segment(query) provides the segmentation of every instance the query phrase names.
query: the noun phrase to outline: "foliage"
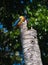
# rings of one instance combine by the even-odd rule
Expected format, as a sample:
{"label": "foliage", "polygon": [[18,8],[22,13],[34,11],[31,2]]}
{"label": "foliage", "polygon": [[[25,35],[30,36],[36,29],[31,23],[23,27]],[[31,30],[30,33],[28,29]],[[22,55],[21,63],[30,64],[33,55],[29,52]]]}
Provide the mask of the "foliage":
{"label": "foliage", "polygon": [[[37,10],[31,9],[33,10],[29,11],[27,9],[29,16],[28,28],[32,27],[31,26],[35,29],[37,30],[39,42],[40,47],[43,61],[44,63],[45,64],[43,65],[48,64],[47,60],[48,62],[48,47],[47,49],[48,43],[48,8],[45,6],[40,5],[42,4],[37,4],[36,9]],[[28,9],[30,10],[29,7]],[[45,61],[46,58],[46,63]],[[28,6],[27,5],[27,7],[28,7]]]}
{"label": "foliage", "polygon": [[[39,44],[41,51],[42,56],[42,60],[44,64],[45,65],[47,65],[48,63],[48,47],[47,49],[48,43],[48,13],[47,0],[38,0],[38,3],[37,0],[33,0],[32,4],[30,1],[31,0],[26,0],[22,1],[22,2],[21,4],[21,0],[20,1],[18,0],[12,0],[14,1],[10,0],[0,0],[0,4],[1,2],[0,7],[0,23],[4,24],[3,25],[3,27],[0,31],[0,65],[4,65],[2,64],[7,65],[11,65],[16,62],[15,61],[17,62],[15,63],[20,63],[21,65],[21,60],[22,62],[24,58],[23,57],[22,47],[20,39],[20,31],[18,27],[12,27],[12,23],[13,24],[16,19],[17,21],[17,18],[21,15],[26,15],[28,19],[28,27],[30,30],[31,26],[35,29],[36,29],[38,34]],[[5,28],[9,31],[8,32],[4,32],[4,28]]]}

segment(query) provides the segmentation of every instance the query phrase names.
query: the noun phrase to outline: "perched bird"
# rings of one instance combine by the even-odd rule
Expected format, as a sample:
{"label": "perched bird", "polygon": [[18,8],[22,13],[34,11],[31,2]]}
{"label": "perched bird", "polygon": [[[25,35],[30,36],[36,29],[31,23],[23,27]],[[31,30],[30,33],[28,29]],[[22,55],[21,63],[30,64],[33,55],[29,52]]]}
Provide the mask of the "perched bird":
{"label": "perched bird", "polygon": [[19,20],[16,20],[14,24],[11,26],[18,26],[16,25],[20,26],[22,23],[23,22],[25,21],[25,17],[23,16],[21,16],[17,19]]}

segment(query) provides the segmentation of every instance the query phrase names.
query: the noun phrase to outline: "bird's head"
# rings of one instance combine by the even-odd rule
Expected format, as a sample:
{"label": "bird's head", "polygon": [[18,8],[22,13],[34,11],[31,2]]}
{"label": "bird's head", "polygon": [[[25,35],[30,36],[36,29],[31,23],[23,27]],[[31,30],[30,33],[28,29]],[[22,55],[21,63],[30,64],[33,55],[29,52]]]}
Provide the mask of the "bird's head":
{"label": "bird's head", "polygon": [[18,25],[19,26],[25,21],[25,17],[24,16],[20,16],[19,19],[20,19]]}

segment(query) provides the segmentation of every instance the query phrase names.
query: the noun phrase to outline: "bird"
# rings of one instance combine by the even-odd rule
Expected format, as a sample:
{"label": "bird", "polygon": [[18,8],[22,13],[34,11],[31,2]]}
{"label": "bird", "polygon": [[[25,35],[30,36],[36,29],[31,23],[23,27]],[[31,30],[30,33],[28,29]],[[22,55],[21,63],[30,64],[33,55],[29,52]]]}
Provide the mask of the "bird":
{"label": "bird", "polygon": [[19,26],[25,21],[25,17],[24,16],[20,16],[15,22],[12,26]]}

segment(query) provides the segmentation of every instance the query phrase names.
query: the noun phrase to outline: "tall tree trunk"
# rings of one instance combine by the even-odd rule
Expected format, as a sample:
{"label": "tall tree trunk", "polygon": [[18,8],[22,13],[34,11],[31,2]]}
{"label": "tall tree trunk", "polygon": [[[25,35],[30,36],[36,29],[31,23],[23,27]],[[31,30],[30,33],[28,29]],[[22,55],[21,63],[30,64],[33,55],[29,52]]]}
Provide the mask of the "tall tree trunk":
{"label": "tall tree trunk", "polygon": [[27,22],[26,21],[23,23],[22,24],[20,27],[21,33],[21,40],[23,48],[24,55],[25,65],[42,65],[41,56],[39,47],[38,43],[37,34],[36,29],[35,31],[32,27],[29,31],[27,28]]}

